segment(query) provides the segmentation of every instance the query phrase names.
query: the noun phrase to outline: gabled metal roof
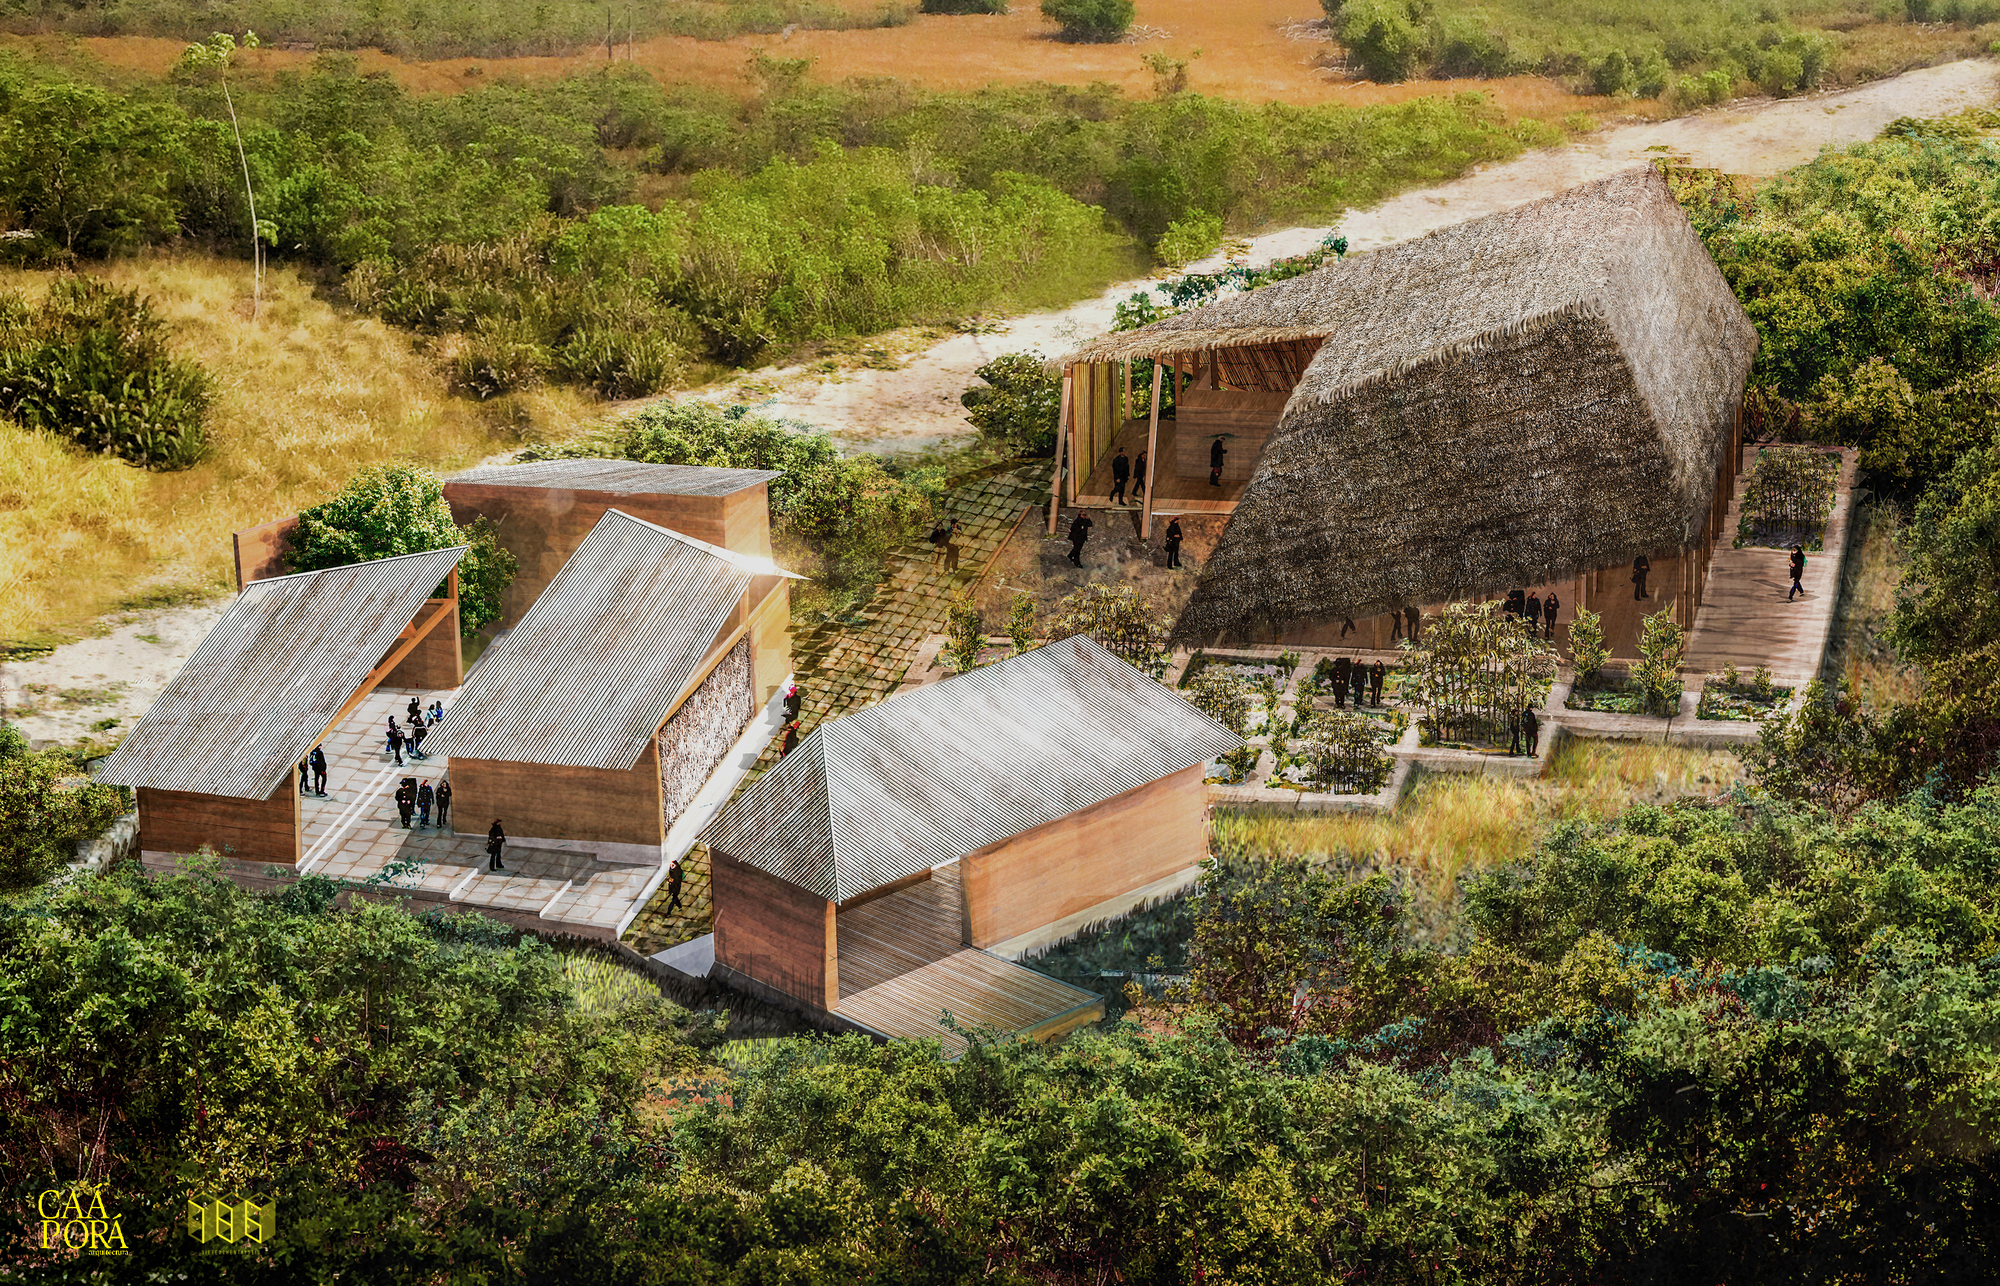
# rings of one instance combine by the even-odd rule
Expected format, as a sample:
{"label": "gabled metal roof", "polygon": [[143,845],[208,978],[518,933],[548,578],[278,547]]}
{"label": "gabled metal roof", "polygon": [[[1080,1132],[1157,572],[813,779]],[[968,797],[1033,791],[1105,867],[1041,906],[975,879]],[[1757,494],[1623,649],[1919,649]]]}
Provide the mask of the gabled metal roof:
{"label": "gabled metal roof", "polygon": [[113,784],[262,800],[270,796],[324,733],[329,722],[387,653],[466,550],[463,546],[250,582],[117,750],[99,766],[96,779]]}
{"label": "gabled metal roof", "polygon": [[1152,678],[1080,635],[893,698],[822,724],[716,817],[700,838],[711,847],[834,902],[843,901],[1083,809],[1234,749],[1242,741]]}
{"label": "gabled metal roof", "polygon": [[515,486],[633,494],[724,496],[783,476],[781,471],[655,464],[613,459],[574,459],[479,467],[454,475],[447,483]]}
{"label": "gabled metal roof", "polygon": [[526,614],[478,665],[427,748],[445,756],[617,770],[632,769],[719,636],[754,575],[774,573],[765,560],[737,555],[612,509],[607,511]]}

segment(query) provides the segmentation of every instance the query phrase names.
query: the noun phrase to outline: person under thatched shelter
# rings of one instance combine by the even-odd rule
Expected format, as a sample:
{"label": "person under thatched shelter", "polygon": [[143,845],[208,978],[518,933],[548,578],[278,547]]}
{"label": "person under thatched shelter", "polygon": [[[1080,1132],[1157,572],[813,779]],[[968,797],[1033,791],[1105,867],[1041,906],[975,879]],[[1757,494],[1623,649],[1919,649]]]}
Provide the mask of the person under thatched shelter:
{"label": "person under thatched shelter", "polygon": [[1334,621],[1556,581],[1683,550],[1687,584],[1696,585],[1717,525],[1717,486],[1734,477],[1732,450],[1744,384],[1758,336],[1656,170],[1641,166],[1508,211],[1429,234],[1092,343],[1065,360],[1071,363],[1189,359],[1218,388],[1255,366],[1254,353],[1315,342],[1173,635],[1181,643],[1272,637],[1301,622]]}

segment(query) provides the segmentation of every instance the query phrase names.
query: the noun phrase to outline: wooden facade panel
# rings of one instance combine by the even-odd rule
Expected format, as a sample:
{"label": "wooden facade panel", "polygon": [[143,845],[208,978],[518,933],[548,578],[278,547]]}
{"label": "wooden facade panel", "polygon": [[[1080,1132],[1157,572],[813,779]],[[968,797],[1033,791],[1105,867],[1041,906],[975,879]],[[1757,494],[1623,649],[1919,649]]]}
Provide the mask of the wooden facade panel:
{"label": "wooden facade panel", "polygon": [[832,1011],[840,1001],[834,904],[741,862],[718,850],[711,852],[711,891],[716,961],[816,1009]]}
{"label": "wooden facade panel", "polygon": [[296,778],[289,775],[266,801],[139,787],[137,794],[140,823],[139,849],[168,853],[193,853],[206,845],[228,858],[295,865],[301,856],[300,812]]}
{"label": "wooden facade panel", "polygon": [[[773,577],[775,583],[750,612],[749,635],[752,652],[752,684],[755,701],[760,710],[769,700],[792,669],[790,616],[789,607],[791,581]],[[753,596],[766,579],[761,577],[752,583]]]}
{"label": "wooden facade panel", "polygon": [[428,624],[428,613],[436,612],[440,617],[414,648],[380,682],[386,686],[434,690],[458,688],[463,682],[464,668],[457,601],[453,600],[431,600],[426,606],[426,615],[419,617],[418,625]]}
{"label": "wooden facade panel", "polygon": [[737,552],[770,559],[773,553],[770,537],[768,483],[758,483],[724,497],[724,540],[713,542]]}
{"label": "wooden facade panel", "polygon": [[484,834],[497,817],[511,836],[656,846],[664,844],[657,749],[650,743],[635,768],[622,772],[582,767],[531,764],[452,757],[448,774],[454,789],[453,828],[457,833]]}
{"label": "wooden facade panel", "polygon": [[283,557],[286,543],[298,522],[297,516],[293,515],[234,533],[233,541],[238,591],[250,582],[284,575]]}
{"label": "wooden facade panel", "polygon": [[985,948],[1044,926],[1197,864],[1206,854],[1206,790],[1202,779],[1203,765],[1196,765],[963,858],[967,941]]}
{"label": "wooden facade panel", "polygon": [[1227,452],[1221,479],[1226,482],[1248,480],[1289,396],[1281,393],[1238,392],[1191,388],[1182,393],[1176,411],[1176,441],[1175,467],[1177,476],[1206,478],[1210,468],[1210,449],[1217,434],[1234,434],[1222,442]]}

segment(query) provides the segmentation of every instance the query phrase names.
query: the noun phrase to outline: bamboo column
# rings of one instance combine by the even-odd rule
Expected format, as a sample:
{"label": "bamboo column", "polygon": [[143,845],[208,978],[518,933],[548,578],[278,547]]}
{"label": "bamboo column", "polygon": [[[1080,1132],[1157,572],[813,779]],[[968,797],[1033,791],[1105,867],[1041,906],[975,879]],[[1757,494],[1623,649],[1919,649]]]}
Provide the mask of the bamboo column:
{"label": "bamboo column", "polygon": [[1163,475],[1157,456],[1157,441],[1163,373],[1161,366],[1155,362],[1146,459],[1149,473],[1143,497],[1141,534],[1142,540],[1149,539],[1151,519],[1158,478]]}
{"label": "bamboo column", "polygon": [[1066,370],[1063,382],[1060,416],[1069,445],[1069,463],[1067,496],[1069,504],[1075,506],[1077,499],[1082,458],[1077,436],[1072,376]]}
{"label": "bamboo column", "polygon": [[1061,387],[1061,398],[1055,448],[1055,467],[1053,472],[1048,527],[1048,533],[1053,536],[1056,532],[1063,477],[1066,463],[1072,470],[1074,466],[1073,454],[1066,454],[1069,444],[1067,428],[1071,385],[1069,370],[1065,367]]}
{"label": "bamboo column", "polygon": [[1122,421],[1133,419],[1133,405],[1132,401],[1133,387],[1133,362],[1128,358],[1124,365],[1124,393]]}

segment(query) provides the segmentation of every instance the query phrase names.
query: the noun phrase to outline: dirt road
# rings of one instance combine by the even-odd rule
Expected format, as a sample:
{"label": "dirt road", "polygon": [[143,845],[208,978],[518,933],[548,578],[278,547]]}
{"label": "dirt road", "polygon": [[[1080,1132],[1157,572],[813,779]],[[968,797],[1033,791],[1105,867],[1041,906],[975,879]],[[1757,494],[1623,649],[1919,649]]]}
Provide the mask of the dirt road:
{"label": "dirt road", "polygon": [[[1694,164],[1762,178],[1809,160],[1823,148],[1872,138],[1896,117],[1942,117],[1995,99],[2000,63],[1967,59],[1836,93],[1786,100],[1755,100],[1685,118],[1609,128],[1562,147],[1533,152],[1435,187],[1411,191],[1369,210],[1350,212],[1337,227],[1356,251],[1380,246],[1518,205],[1644,160],[1659,146],[1688,155]],[[954,336],[921,353],[896,370],[861,369],[827,379],[797,367],[756,371],[746,379],[781,390],[768,410],[825,427],[849,450],[891,452],[937,444],[970,431],[957,400],[978,366],[1004,353],[1032,350],[1052,357],[1109,329],[1114,303],[1153,283],[1133,280],[1070,308],[1015,318],[997,333]],[[1333,228],[1292,228],[1253,238],[1250,261],[1258,263],[1311,248]],[[708,394],[722,400],[737,396],[732,386]],[[1221,266],[1213,261],[1191,266],[1195,272]]]}

